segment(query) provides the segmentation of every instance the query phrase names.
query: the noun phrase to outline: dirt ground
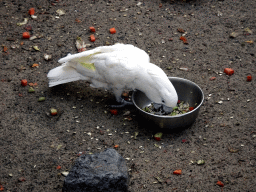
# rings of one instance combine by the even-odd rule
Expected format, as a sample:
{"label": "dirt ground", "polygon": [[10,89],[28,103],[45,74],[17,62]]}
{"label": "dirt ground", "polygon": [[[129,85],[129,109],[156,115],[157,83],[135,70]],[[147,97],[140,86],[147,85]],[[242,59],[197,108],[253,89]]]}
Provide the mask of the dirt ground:
{"label": "dirt ground", "polygon": [[[0,131],[0,191],[61,191],[65,177],[60,173],[70,170],[74,162],[80,154],[98,153],[119,144],[116,149],[127,161],[130,176],[129,191],[133,192],[138,191],[154,192],[163,191],[256,191],[256,161],[255,144],[256,137],[255,98],[256,94],[255,83],[256,69],[255,64],[256,2],[247,0],[200,0],[187,2],[166,0],[111,0],[107,1],[101,0],[90,1],[84,0],[22,0],[0,0],[0,39],[1,45],[0,80],[0,116],[1,120]],[[81,37],[86,43],[91,45],[87,50],[103,45],[122,43],[132,44],[148,52],[152,62],[161,67],[167,75],[188,79],[198,84],[204,92],[205,100],[198,117],[193,125],[187,129],[164,133],[161,141],[157,141],[151,136],[160,129],[150,130],[138,116],[134,106],[118,109],[118,115],[110,115],[108,105],[115,103],[115,97],[109,92],[90,88],[88,83],[80,81],[49,88],[46,76],[49,70],[59,65],[56,61],[70,53],[77,53],[75,42],[77,37]],[[32,26],[31,35],[37,36],[34,40],[22,39],[22,33],[28,30]],[[96,42],[90,42],[88,37],[92,34],[89,30],[90,25],[96,28]],[[234,68],[234,73],[231,77],[223,73],[224,68]],[[54,117],[48,114],[51,108],[57,108],[60,112]],[[27,11],[34,6],[36,19],[32,19]],[[25,87],[21,86],[21,79],[27,79],[28,83],[34,83]],[[29,25],[16,26],[27,17]],[[189,44],[184,44],[179,38],[184,34]],[[116,27],[116,34],[109,34],[109,28]],[[173,171],[182,169],[182,175],[174,175]],[[51,54],[53,59],[45,60],[44,54]],[[35,93],[28,93],[29,86],[34,86]],[[65,10],[65,15],[58,15],[57,9]],[[45,96],[46,101],[38,102],[40,96]],[[252,82],[247,81],[247,75],[252,75]],[[224,187],[217,185],[218,180],[223,183]],[[200,160],[204,160],[205,164],[196,164]],[[32,47],[38,45],[39,52]],[[131,113],[127,116],[122,115],[128,111]],[[134,133],[139,132],[135,140]],[[187,67],[188,71],[180,70]],[[229,37],[232,32],[234,37]]]}

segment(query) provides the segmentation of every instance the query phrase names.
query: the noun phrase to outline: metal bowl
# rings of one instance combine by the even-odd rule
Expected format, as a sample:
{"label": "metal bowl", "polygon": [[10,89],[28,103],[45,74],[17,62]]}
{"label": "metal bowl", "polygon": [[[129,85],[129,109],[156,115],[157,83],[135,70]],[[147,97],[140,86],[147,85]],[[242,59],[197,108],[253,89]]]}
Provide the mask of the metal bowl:
{"label": "metal bowl", "polygon": [[178,95],[178,99],[182,101],[188,102],[190,107],[194,107],[194,110],[191,111],[181,115],[172,116],[156,115],[149,113],[148,113],[143,110],[142,109],[152,103],[151,102],[144,93],[138,90],[134,91],[132,95],[132,101],[138,110],[139,114],[140,115],[141,115],[148,124],[153,124],[160,128],[167,129],[184,128],[189,126],[193,124],[193,123],[197,117],[201,106],[204,100],[204,96],[203,92],[200,87],[196,84],[188,80],[182,78],[174,77],[168,77],[171,82],[175,88]]}

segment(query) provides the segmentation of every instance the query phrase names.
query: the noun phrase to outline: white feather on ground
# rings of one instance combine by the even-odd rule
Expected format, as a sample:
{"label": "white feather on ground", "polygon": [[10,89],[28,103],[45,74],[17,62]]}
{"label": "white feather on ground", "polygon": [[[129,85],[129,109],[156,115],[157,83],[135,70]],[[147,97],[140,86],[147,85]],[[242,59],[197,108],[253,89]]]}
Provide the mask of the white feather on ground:
{"label": "white feather on ground", "polygon": [[121,95],[125,89],[135,90],[136,89],[145,93],[150,100],[156,103],[163,104],[169,107],[175,107],[177,103],[178,99],[175,89],[162,69],[155,65],[150,63],[149,55],[144,51],[132,45],[118,44],[111,46],[102,46],[94,49],[71,55],[70,53],[65,57],[60,59],[58,62],[63,64],[49,71],[47,76],[49,80],[49,87],[55,86],[61,84],[79,80],[85,80],[90,82],[92,87],[99,88],[104,88],[113,91],[118,102],[122,102]]}

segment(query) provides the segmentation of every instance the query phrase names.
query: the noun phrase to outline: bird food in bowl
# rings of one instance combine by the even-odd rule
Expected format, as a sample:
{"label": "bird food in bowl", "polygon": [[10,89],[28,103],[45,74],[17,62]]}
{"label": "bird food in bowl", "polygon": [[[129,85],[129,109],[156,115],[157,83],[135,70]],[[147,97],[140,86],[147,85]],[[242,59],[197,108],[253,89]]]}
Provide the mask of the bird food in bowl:
{"label": "bird food in bowl", "polygon": [[147,121],[147,122],[160,128],[166,129],[170,129],[186,127],[190,126],[194,122],[198,115],[201,106],[204,100],[203,92],[199,86],[193,82],[182,78],[174,77],[168,77],[175,89],[177,93],[178,97],[178,101],[177,106],[168,112],[168,110],[163,110],[163,106],[154,103],[142,92],[138,90],[134,91],[132,97],[132,101],[138,110],[139,114],[143,117],[143,120]]}

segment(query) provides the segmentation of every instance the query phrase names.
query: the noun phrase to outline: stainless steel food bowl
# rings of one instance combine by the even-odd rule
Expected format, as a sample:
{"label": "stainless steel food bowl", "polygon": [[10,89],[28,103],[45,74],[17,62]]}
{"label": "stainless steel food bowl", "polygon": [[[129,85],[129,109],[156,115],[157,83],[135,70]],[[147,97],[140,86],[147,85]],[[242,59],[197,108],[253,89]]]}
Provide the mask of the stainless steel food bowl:
{"label": "stainless steel food bowl", "polygon": [[150,124],[154,124],[154,126],[156,126],[160,128],[167,129],[184,128],[189,126],[194,122],[198,115],[201,106],[204,100],[204,96],[203,92],[200,87],[196,84],[188,80],[182,78],[174,77],[169,77],[169,79],[172,83],[175,88],[178,95],[178,100],[188,102],[190,107],[194,107],[194,110],[191,111],[181,115],[172,116],[156,115],[148,113],[143,110],[142,109],[150,104],[153,101],[150,101],[144,93],[138,90],[134,91],[132,97],[132,101],[138,110],[139,114],[143,117],[143,120]]}

